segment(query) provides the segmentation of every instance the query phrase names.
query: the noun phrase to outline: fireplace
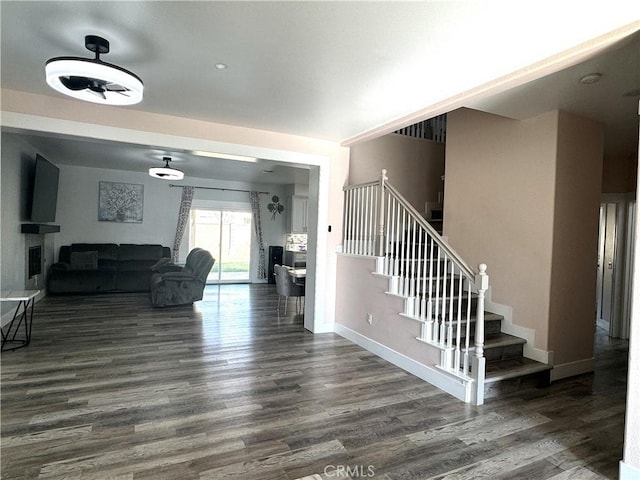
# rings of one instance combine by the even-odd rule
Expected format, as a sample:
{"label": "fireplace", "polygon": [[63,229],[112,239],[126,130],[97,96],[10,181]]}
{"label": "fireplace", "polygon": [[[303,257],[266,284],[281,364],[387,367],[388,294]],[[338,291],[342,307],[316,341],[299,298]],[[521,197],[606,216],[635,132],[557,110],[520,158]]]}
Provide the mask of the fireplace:
{"label": "fireplace", "polygon": [[42,274],[42,245],[37,245],[28,248],[28,252],[27,271],[28,275],[26,279],[31,280],[34,276]]}
{"label": "fireplace", "polygon": [[25,236],[25,284],[24,288],[28,290],[38,289],[42,289],[44,285],[45,271],[45,258],[46,254],[45,249],[44,235],[29,234]]}

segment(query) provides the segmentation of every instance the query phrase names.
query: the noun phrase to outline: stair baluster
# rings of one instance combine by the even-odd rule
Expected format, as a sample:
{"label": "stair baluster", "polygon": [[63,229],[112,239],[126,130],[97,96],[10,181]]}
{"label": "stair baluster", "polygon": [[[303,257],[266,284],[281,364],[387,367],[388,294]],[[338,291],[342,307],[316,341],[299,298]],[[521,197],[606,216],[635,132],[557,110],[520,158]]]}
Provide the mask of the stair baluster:
{"label": "stair baluster", "polygon": [[[387,171],[383,170],[379,181],[345,188],[345,220],[343,246],[345,253],[360,255],[378,255],[377,270],[390,277],[389,292],[405,297],[405,315],[423,322],[419,339],[438,347],[441,352],[440,368],[468,382],[473,381],[473,401],[479,404],[483,402],[485,366],[484,349],[484,296],[488,286],[488,277],[484,263],[480,267],[480,272],[476,274],[444,240],[436,231],[388,182]],[[478,298],[476,317],[474,356],[470,354],[471,297],[475,294]],[[464,349],[462,350],[463,295],[466,287],[467,298]]]}

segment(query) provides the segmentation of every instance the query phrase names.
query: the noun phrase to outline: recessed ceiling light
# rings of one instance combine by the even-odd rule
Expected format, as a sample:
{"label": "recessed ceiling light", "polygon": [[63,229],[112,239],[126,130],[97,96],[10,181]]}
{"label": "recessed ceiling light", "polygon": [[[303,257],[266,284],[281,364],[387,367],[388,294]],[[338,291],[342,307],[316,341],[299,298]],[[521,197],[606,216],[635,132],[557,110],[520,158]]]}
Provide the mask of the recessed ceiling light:
{"label": "recessed ceiling light", "polygon": [[583,84],[592,84],[597,82],[601,79],[602,75],[601,73],[595,72],[594,73],[590,73],[583,76],[579,79],[579,82]]}
{"label": "recessed ceiling light", "polygon": [[216,69],[223,70],[227,68],[228,66],[226,64],[222,63],[216,63],[215,66]]}

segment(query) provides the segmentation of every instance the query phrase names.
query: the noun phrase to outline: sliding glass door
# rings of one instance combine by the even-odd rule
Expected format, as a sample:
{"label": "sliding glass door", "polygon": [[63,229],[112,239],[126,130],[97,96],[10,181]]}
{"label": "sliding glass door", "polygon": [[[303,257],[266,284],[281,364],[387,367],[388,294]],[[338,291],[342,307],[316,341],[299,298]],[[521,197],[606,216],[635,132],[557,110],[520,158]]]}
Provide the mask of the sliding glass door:
{"label": "sliding glass door", "polygon": [[213,209],[192,209],[190,227],[190,248],[200,247],[210,251],[216,261],[206,283],[237,283],[250,281],[250,261],[252,228],[251,223],[251,212],[243,211],[233,211]]}

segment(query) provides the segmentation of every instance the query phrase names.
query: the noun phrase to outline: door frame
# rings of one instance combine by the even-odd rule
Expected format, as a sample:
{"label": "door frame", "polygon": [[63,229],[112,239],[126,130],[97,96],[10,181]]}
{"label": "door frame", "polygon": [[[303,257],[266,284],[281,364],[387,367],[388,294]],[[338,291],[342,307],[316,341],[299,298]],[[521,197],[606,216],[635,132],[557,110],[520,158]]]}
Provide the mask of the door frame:
{"label": "door frame", "polygon": [[[619,194],[601,194],[601,208],[609,204],[616,204],[614,253],[611,259],[613,274],[612,278],[611,309],[611,317],[609,325],[609,335],[614,338],[629,339],[631,313],[630,309],[632,292],[631,288],[635,222],[633,220],[635,213],[635,192]],[[598,287],[604,288],[604,273],[607,269],[607,259],[601,258],[598,276]],[[597,298],[599,314],[601,311],[601,290],[598,290]],[[601,239],[599,239],[599,256]],[[601,231],[598,237],[603,236]]]}

